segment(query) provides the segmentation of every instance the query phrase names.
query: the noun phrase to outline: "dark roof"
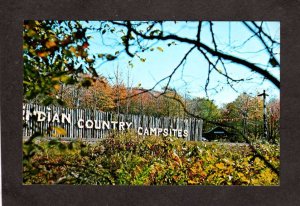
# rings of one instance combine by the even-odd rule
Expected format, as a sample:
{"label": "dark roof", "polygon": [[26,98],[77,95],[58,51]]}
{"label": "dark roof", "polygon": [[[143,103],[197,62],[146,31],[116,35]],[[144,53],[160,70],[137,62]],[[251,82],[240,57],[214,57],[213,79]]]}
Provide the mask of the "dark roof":
{"label": "dark roof", "polygon": [[219,126],[217,127],[216,127],[212,129],[209,131],[203,133],[204,135],[207,134],[226,134],[230,133],[228,132],[223,128]]}

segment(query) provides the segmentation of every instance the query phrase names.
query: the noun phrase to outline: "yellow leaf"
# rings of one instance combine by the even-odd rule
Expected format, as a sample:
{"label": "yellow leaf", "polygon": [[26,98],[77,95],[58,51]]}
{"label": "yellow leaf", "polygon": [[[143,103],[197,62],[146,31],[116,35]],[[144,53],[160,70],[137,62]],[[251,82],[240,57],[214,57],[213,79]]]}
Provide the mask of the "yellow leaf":
{"label": "yellow leaf", "polygon": [[60,86],[61,85],[57,84],[53,86],[56,91],[59,91],[60,90]]}
{"label": "yellow leaf", "polygon": [[225,169],[225,165],[223,163],[219,163],[215,165],[217,166],[216,167],[220,169]]}
{"label": "yellow leaf", "polygon": [[28,49],[28,45],[27,44],[23,44],[23,50],[27,50]]}
{"label": "yellow leaf", "polygon": [[207,175],[208,174],[204,171],[203,170],[200,174],[201,176],[206,177]]}
{"label": "yellow leaf", "polygon": [[27,33],[27,36],[31,37],[37,34],[36,33],[34,30],[30,29]]}
{"label": "yellow leaf", "polygon": [[181,166],[182,166],[182,162],[180,158],[177,154],[173,152],[172,155],[174,161]]}
{"label": "yellow leaf", "polygon": [[159,47],[157,47],[158,50],[162,52],[163,52],[163,48]]}
{"label": "yellow leaf", "polygon": [[250,183],[250,179],[249,181],[245,176],[242,176],[241,179],[242,182],[249,184]]}
{"label": "yellow leaf", "polygon": [[94,62],[94,60],[89,58],[86,58],[86,60],[89,64],[90,63]]}
{"label": "yellow leaf", "polygon": [[65,75],[64,75],[60,77],[60,80],[63,82],[65,82],[69,80],[71,78],[69,76]]}
{"label": "yellow leaf", "polygon": [[188,180],[188,183],[191,184],[197,184],[199,183],[193,180]]}
{"label": "yellow leaf", "polygon": [[59,81],[60,80],[59,77],[54,77],[53,76],[52,81]]}
{"label": "yellow leaf", "polygon": [[47,40],[46,44],[45,44],[48,49],[56,46],[56,42],[54,41],[50,41],[52,40],[48,41]]}
{"label": "yellow leaf", "polygon": [[197,168],[192,167],[192,168],[189,169],[193,172],[191,173],[195,173],[193,174],[197,173]]}
{"label": "yellow leaf", "polygon": [[43,57],[41,58],[45,57],[49,55],[49,52],[45,52],[47,51],[43,52],[39,52],[37,53],[39,57]]}
{"label": "yellow leaf", "polygon": [[56,133],[56,135],[60,135],[65,136],[67,134],[66,130],[60,127],[54,127],[54,129]]}
{"label": "yellow leaf", "polygon": [[220,67],[216,67],[216,70],[220,73],[222,73],[222,69]]}
{"label": "yellow leaf", "polygon": [[76,53],[76,48],[72,46],[71,46],[69,50],[74,53]]}

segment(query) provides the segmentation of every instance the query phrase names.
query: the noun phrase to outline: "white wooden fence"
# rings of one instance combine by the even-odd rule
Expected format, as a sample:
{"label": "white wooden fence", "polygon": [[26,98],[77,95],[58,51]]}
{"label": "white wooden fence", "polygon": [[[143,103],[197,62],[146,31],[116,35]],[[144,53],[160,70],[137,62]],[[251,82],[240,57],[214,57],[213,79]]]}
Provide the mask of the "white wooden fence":
{"label": "white wooden fence", "polygon": [[[78,124],[78,120],[81,119],[85,121],[89,120],[106,121],[115,121],[119,123],[122,122],[131,122],[131,128],[137,132],[138,128],[142,127],[143,129],[148,128],[164,128],[182,130],[182,131],[187,130],[189,134],[181,137],[187,140],[196,141],[200,141],[202,136],[202,129],[203,121],[195,118],[188,118],[184,119],[169,117],[157,117],[141,115],[122,114],[118,114],[110,112],[104,112],[88,109],[73,109],[50,105],[51,106],[43,106],[35,104],[23,104],[23,120],[24,124],[23,129],[23,137],[26,138],[30,137],[34,132],[39,131],[43,133],[46,137],[50,137],[54,135],[54,127],[63,128],[66,132],[65,137],[73,139],[74,138],[101,139],[106,137],[113,132],[119,131],[105,128],[100,129],[88,128],[79,128]],[[70,123],[65,119],[64,123],[61,121],[52,121],[56,113],[61,120],[63,114],[68,115]],[[43,112],[43,119],[38,119],[41,121],[37,121],[39,112]]]}

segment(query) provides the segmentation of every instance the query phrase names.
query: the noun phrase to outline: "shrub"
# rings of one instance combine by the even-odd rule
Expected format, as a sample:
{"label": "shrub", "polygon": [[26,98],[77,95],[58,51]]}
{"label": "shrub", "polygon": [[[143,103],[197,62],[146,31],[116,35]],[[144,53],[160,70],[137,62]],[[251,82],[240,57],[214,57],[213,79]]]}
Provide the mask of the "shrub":
{"label": "shrub", "polygon": [[[247,144],[233,144],[202,142],[190,142],[172,137],[156,137],[154,136],[143,138],[129,133],[116,135],[112,138],[105,139],[94,143],[90,143],[81,141],[61,142],[57,140],[45,141],[41,141],[33,146],[34,152],[30,157],[26,156],[28,152],[28,145],[24,144],[23,173],[23,184],[84,184],[107,185],[279,185],[279,176],[263,162],[251,149]],[[268,144],[258,144],[254,145],[261,153],[275,168],[279,169],[279,146]]]}

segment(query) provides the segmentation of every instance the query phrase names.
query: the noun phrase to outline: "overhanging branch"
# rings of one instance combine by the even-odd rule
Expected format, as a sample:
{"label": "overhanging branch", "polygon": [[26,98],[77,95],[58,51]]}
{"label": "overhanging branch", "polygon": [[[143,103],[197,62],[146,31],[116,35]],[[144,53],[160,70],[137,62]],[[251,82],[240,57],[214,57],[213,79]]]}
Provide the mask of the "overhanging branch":
{"label": "overhanging branch", "polygon": [[[171,34],[166,36],[148,36],[141,33],[140,33],[133,28],[132,27],[132,32],[141,37],[145,39],[152,40],[173,40],[182,42],[192,44],[198,47],[200,47],[208,52],[212,55],[221,58],[244,66],[257,73],[261,75],[266,79],[267,79],[271,82],[279,89],[280,87],[280,81],[266,70],[263,69],[259,67],[254,64],[249,62],[246,60],[230,55],[224,53],[219,51],[217,51],[211,48],[205,44],[196,40],[180,37],[176,35]],[[118,23],[124,26],[127,26],[124,24]]]}

